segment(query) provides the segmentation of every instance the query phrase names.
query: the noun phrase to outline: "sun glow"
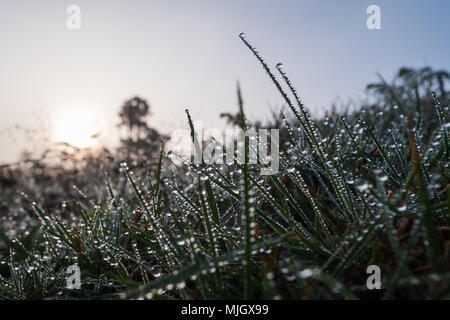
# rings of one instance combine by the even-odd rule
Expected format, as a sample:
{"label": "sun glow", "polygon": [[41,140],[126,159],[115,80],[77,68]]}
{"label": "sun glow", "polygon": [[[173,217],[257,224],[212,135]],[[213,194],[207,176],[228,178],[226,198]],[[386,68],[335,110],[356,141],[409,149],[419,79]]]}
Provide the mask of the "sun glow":
{"label": "sun glow", "polygon": [[93,147],[97,144],[100,131],[99,127],[92,112],[84,109],[73,109],[62,112],[55,120],[54,131],[54,137],[57,142],[69,144],[77,148],[81,149]]}

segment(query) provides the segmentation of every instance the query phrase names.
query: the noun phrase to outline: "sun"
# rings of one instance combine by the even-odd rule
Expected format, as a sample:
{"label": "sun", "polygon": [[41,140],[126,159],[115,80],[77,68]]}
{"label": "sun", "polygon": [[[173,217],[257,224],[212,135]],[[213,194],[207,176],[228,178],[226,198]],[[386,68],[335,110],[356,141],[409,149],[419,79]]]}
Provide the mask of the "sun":
{"label": "sun", "polygon": [[98,137],[100,133],[100,130],[93,113],[85,109],[71,109],[63,112],[55,119],[54,132],[54,137],[57,142],[70,144],[76,148],[83,149],[95,146],[98,142]]}

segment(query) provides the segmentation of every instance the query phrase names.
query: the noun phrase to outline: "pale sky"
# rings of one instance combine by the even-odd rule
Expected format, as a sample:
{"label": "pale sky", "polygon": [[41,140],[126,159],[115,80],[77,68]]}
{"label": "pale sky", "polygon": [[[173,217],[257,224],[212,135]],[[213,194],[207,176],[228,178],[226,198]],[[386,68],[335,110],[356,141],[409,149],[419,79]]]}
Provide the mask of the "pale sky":
{"label": "pale sky", "polygon": [[[377,71],[389,78],[402,66],[443,68],[450,70],[449,14],[450,1],[446,0],[276,0],[229,0],[225,1],[147,0],[70,0],[0,0],[0,162],[14,161],[22,148],[41,148],[45,143],[41,134],[33,133],[26,138],[11,129],[17,125],[48,132],[51,141],[56,140],[53,133],[65,118],[75,130],[90,127],[93,123],[100,128],[104,139],[113,140],[118,111],[123,101],[137,94],[151,102],[153,115],[149,123],[169,135],[172,130],[186,126],[184,109],[189,108],[195,120],[202,120],[207,127],[224,128],[224,121],[218,118],[221,112],[236,111],[235,85],[238,79],[241,83],[247,112],[251,119],[266,119],[271,108],[282,105],[282,100],[260,66],[237,36],[244,33],[272,67],[282,61],[309,109],[316,115],[326,110],[337,97],[344,99],[361,96],[367,83],[375,81]],[[372,4],[380,5],[382,30],[368,30],[366,26],[366,8]],[[68,5],[78,5],[81,10],[81,30],[67,30]],[[79,123],[76,110],[82,110],[78,115],[91,115],[88,123]],[[11,131],[17,140],[11,140]]]}

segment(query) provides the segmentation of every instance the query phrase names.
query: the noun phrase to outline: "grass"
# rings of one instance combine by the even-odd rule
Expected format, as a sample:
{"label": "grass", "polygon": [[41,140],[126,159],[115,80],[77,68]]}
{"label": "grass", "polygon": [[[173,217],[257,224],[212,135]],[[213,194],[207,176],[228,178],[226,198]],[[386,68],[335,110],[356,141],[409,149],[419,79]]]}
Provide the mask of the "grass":
{"label": "grass", "polygon": [[[419,94],[415,104],[398,107],[363,106],[360,110],[342,115],[334,112],[319,120],[312,119],[281,64],[277,65],[280,81],[242,33],[240,38],[256,57],[284,99],[290,116],[282,115],[280,142],[280,173],[270,176],[259,176],[259,165],[248,164],[248,147],[244,164],[220,165],[190,164],[174,165],[162,148],[155,172],[148,176],[133,173],[124,162],[119,173],[127,179],[129,192],[107,180],[104,185],[108,195],[67,202],[78,211],[74,222],[45,211],[36,203],[32,205],[37,217],[13,237],[0,232],[0,298],[5,299],[367,299],[450,299],[449,245],[450,241],[450,209],[448,124],[449,110],[434,97],[434,115],[425,114]],[[367,268],[370,264],[381,267],[382,289],[370,291],[366,288]],[[66,289],[67,268],[74,264],[81,268],[81,290]],[[243,99],[238,88],[239,113],[238,124],[244,130],[253,126],[245,117]],[[187,111],[193,142],[197,141],[190,115]]]}

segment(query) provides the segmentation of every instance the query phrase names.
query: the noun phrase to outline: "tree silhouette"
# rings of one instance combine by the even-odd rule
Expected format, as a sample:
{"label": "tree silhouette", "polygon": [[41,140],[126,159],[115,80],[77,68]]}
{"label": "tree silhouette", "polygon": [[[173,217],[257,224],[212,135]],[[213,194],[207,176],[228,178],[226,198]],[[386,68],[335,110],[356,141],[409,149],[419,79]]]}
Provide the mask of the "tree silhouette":
{"label": "tree silhouette", "polygon": [[120,120],[119,127],[125,128],[127,132],[126,137],[121,139],[122,147],[127,153],[127,158],[133,162],[150,161],[156,153],[160,151],[161,141],[166,138],[161,135],[158,131],[148,126],[147,119],[151,114],[149,102],[139,97],[134,97],[124,103],[119,113]]}
{"label": "tree silhouette", "polygon": [[383,77],[379,75],[380,82],[372,83],[367,86],[367,89],[378,95],[380,102],[385,105],[398,105],[401,109],[403,105],[414,105],[419,97],[421,104],[426,108],[433,108],[432,92],[436,92],[442,104],[448,103],[448,93],[445,86],[450,77],[449,73],[445,70],[434,70],[429,67],[425,67],[417,69],[408,67],[402,67],[397,73],[392,83],[388,84]]}

